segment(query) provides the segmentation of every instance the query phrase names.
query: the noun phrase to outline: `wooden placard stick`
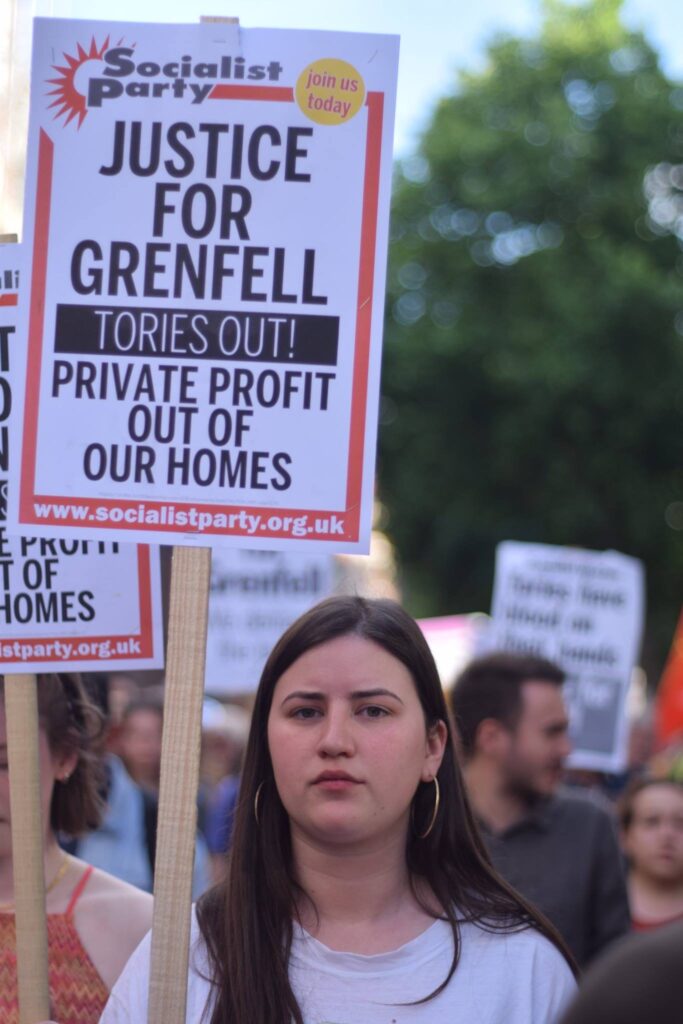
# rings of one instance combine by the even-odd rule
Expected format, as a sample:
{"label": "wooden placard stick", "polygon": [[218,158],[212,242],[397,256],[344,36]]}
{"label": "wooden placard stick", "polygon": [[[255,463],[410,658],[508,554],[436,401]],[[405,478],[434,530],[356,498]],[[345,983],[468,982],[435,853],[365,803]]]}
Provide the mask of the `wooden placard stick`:
{"label": "wooden placard stick", "polygon": [[211,549],[176,547],[173,551],[170,597],[158,824],[156,852],[148,1024],[184,1024],[187,992],[193,863],[196,832],[202,700],[203,696],[211,557]]}
{"label": "wooden placard stick", "polygon": [[[4,685],[12,833],[13,879],[15,914],[17,971],[20,1024],[36,1024],[49,1018],[48,952],[43,849],[43,824],[41,815],[39,753],[39,726],[36,676],[23,675],[5,675]],[[0,244],[17,244],[18,236],[14,233],[0,235]]]}
{"label": "wooden placard stick", "polygon": [[[155,868],[154,903],[151,955],[148,1024],[185,1024],[193,864],[197,814],[196,797],[198,789],[202,702],[203,698],[211,559],[211,549],[173,549],[166,670],[159,806]],[[239,18],[204,16],[200,22],[239,24]]]}
{"label": "wooden placard stick", "polygon": [[18,988],[20,1024],[36,1024],[50,1017],[48,978],[48,950],[43,851],[43,824],[41,816],[37,683],[35,675],[6,675],[4,685],[9,772]]}

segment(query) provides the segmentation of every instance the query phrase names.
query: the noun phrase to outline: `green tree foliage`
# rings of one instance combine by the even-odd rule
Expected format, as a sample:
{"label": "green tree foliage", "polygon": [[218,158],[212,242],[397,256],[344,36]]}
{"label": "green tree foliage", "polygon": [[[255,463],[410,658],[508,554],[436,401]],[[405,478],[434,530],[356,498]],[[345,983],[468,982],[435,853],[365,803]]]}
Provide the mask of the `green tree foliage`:
{"label": "green tree foliage", "polygon": [[649,602],[647,664],[659,669],[680,608],[683,574],[683,89],[666,79],[647,40],[620,24],[620,0],[596,0],[581,8],[549,0],[538,39],[501,38],[490,46],[485,71],[461,75],[454,93],[441,101],[415,155],[398,167],[393,208],[379,465],[385,529],[396,546],[407,602],[418,615],[489,608],[495,545],[503,538],[616,550],[644,559]]}

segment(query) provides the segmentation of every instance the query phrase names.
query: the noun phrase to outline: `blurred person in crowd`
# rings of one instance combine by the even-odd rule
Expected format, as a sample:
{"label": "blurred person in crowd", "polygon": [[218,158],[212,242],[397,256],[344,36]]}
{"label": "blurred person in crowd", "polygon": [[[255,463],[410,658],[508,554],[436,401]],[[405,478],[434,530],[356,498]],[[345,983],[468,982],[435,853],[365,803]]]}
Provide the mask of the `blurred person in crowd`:
{"label": "blurred person in crowd", "polygon": [[248,735],[250,716],[244,709],[235,705],[224,705],[212,698],[205,698],[202,711],[202,739],[201,778],[199,802],[199,823],[212,858],[212,873],[215,882],[221,878],[225,869],[225,854],[230,846],[235,812],[239,790],[239,773]]}
{"label": "blurred person in crowd", "polygon": [[163,723],[163,695],[156,687],[142,692],[127,705],[123,712],[118,740],[118,751],[128,773],[136,784],[153,793],[158,793],[160,773]]}
{"label": "blurred person in crowd", "polygon": [[[62,846],[90,863],[149,893],[153,890],[158,812],[158,794],[137,784],[128,773],[122,761],[113,752],[105,753],[110,725],[110,682],[105,675],[92,673],[85,676],[85,684],[89,694],[104,718],[103,738],[100,744],[103,774],[101,793],[104,806],[100,826],[79,837],[62,837]],[[192,890],[195,900],[207,889],[212,879],[211,865],[208,850],[202,835],[198,833],[196,843]]]}
{"label": "blurred person in crowd", "polygon": [[[89,701],[78,677],[62,673],[38,676],[40,795],[43,825],[51,1015],[61,1024],[96,1024],[111,989],[128,958],[151,925],[152,897],[64,852],[57,843],[57,831],[78,834],[97,824],[100,812],[98,760],[93,754],[93,745],[101,726],[97,710]],[[0,1019],[3,1024],[19,1024],[16,966],[12,852],[6,726],[4,707],[4,678],[0,676]]]}
{"label": "blurred person in crowd", "polygon": [[633,929],[641,931],[654,929],[683,917],[683,781],[650,778],[637,780],[631,785],[622,798],[619,808],[622,847],[628,859],[628,887]]}
{"label": "blurred person in crowd", "polygon": [[570,746],[567,714],[562,695],[563,671],[543,658],[496,652],[472,662],[457,679],[450,698],[458,732],[469,794],[493,862],[502,876],[547,915],[562,934],[580,964],[586,964],[610,942],[628,931],[630,922],[624,874],[614,827],[606,811],[584,797],[558,792]]}
{"label": "blurred person in crowd", "polygon": [[202,714],[202,739],[200,773],[202,783],[211,789],[227,777],[238,777],[249,731],[250,715],[245,709],[235,704],[225,704],[214,698],[206,697],[203,703]]}
{"label": "blurred person in crowd", "polygon": [[108,726],[106,734],[106,745],[108,750],[115,754],[119,755],[118,741],[126,708],[139,697],[140,689],[138,685],[131,675],[123,672],[114,672],[107,676],[106,686],[108,713],[107,712]]}
{"label": "blurred person in crowd", "polygon": [[648,934],[634,935],[615,944],[587,973],[583,980],[577,996],[562,1020],[563,1024],[679,1024],[683,1015],[683,971],[681,967],[683,944],[683,921]]}
{"label": "blurred person in crowd", "polygon": [[628,744],[627,763],[631,778],[644,774],[647,770],[648,763],[653,753],[655,741],[653,708],[648,707],[644,712],[630,722]]}
{"label": "blurred person in crowd", "polygon": [[[266,662],[257,694],[242,775],[242,789],[226,878],[200,900],[193,928],[188,978],[187,1024],[295,1024],[329,1021],[380,1024],[401,1020],[419,1024],[457,1021],[493,1024],[554,1024],[575,990],[567,949],[554,928],[492,870],[469,807],[453,747],[444,698],[433,657],[416,622],[395,602],[338,596],[315,606],[286,631]],[[110,998],[101,1024],[137,1024],[147,1017],[150,943],[145,940],[133,956]]]}

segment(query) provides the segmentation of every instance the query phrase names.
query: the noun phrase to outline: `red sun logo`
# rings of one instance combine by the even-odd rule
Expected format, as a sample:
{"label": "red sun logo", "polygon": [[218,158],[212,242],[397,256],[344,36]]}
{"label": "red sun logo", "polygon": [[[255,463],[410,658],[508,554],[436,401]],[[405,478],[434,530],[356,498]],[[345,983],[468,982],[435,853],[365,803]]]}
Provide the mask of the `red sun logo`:
{"label": "red sun logo", "polygon": [[[56,86],[46,95],[57,97],[48,107],[57,107],[55,119],[65,114],[65,125],[77,117],[79,129],[87,114],[86,96],[87,92],[87,81],[98,66],[94,62],[100,63],[110,44],[109,36],[99,48],[93,36],[88,52],[78,43],[76,57],[63,53],[67,66],[53,65],[53,69],[60,74],[58,78],[46,80],[48,84]],[[123,44],[121,40],[117,45]]]}

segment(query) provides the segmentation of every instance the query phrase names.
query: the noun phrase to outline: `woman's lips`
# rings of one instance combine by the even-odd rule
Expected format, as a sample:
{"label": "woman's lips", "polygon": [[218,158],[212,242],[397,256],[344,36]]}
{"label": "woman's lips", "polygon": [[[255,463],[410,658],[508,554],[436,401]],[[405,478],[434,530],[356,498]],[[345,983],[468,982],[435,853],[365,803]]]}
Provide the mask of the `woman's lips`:
{"label": "woman's lips", "polygon": [[361,780],[359,780],[345,772],[337,772],[327,771],[322,773],[313,780],[313,785],[319,788],[332,791],[341,791],[349,789],[361,784]]}

